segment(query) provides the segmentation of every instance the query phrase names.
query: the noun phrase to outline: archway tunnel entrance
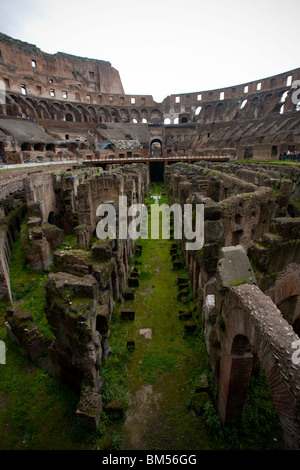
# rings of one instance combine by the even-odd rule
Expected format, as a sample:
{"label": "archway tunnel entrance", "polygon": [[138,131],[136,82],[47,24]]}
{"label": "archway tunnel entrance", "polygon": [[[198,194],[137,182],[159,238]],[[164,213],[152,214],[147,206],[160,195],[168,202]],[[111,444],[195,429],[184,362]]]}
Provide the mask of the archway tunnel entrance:
{"label": "archway tunnel entrance", "polygon": [[153,182],[163,182],[164,178],[164,162],[160,161],[161,162],[151,162],[149,163],[150,179]]}
{"label": "archway tunnel entrance", "polygon": [[150,148],[150,152],[151,156],[156,157],[160,157],[162,154],[162,143],[160,139],[154,139],[151,141]]}

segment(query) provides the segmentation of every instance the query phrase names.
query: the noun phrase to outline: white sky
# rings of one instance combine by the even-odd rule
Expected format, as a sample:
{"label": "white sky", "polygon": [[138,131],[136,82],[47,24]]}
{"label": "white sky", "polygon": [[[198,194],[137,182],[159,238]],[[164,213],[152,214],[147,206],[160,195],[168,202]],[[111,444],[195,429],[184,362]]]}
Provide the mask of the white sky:
{"label": "white sky", "polygon": [[158,103],[170,94],[194,92],[229,86],[263,78],[299,67],[299,34],[300,0],[294,0],[147,0],[0,0],[0,32],[35,45],[45,52],[54,53],[59,51],[85,57],[109,61],[119,71],[125,93],[141,95],[145,94],[152,95]]}

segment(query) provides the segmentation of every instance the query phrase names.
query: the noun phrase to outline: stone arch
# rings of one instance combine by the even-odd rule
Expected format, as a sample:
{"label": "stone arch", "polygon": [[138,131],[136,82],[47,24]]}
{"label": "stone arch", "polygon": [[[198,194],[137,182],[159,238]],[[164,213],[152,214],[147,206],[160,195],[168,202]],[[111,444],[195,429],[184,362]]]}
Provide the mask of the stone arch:
{"label": "stone arch", "polygon": [[50,211],[49,215],[48,216],[48,223],[52,224],[53,226],[55,223],[55,215],[53,211]]}
{"label": "stone arch", "polygon": [[15,115],[19,115],[22,114],[23,110],[19,100],[19,97],[13,94],[10,94],[10,101],[17,110],[17,114]]}
{"label": "stone arch", "polygon": [[78,147],[79,151],[80,150],[88,149],[88,144],[85,142],[80,142],[79,146]]}
{"label": "stone arch", "polygon": [[225,108],[223,103],[218,103],[215,108],[214,119],[216,121],[224,121],[225,119]]}
{"label": "stone arch", "polygon": [[73,153],[75,154],[77,150],[77,144],[73,142],[72,142],[68,144],[67,149],[68,151]]}
{"label": "stone arch", "polygon": [[163,116],[160,110],[158,109],[152,109],[150,113],[150,122],[153,123],[162,123],[163,121]]}
{"label": "stone arch", "polygon": [[46,147],[46,151],[56,152],[55,151],[55,144],[53,143],[49,143],[51,144],[47,144]]}
{"label": "stone arch", "polygon": [[[149,119],[149,115],[147,110],[146,109],[142,109],[140,112],[141,119],[144,120],[146,120],[148,123]],[[144,122],[146,121],[142,121]]]}
{"label": "stone arch", "polygon": [[81,105],[77,105],[75,108],[79,114],[80,116],[80,122],[89,122],[89,115],[86,109]]}
{"label": "stone arch", "polygon": [[4,143],[3,141],[0,141],[0,161],[2,162],[6,162],[6,154],[5,150]]}
{"label": "stone arch", "polygon": [[[136,109],[131,109],[130,112],[131,121],[140,123],[140,114],[138,110]],[[136,121],[133,121],[134,120]]]}
{"label": "stone arch", "polygon": [[97,115],[96,110],[94,106],[88,106],[87,110],[90,116],[90,120],[94,122],[97,122]]}
{"label": "stone arch", "polygon": [[65,106],[60,103],[56,101],[57,102],[53,102],[52,105],[52,107],[57,111],[62,111],[64,107]]}
{"label": "stone arch", "polygon": [[34,150],[37,151],[43,152],[44,150],[44,146],[45,148],[44,144],[39,142],[39,143],[34,144]]}
{"label": "stone arch", "polygon": [[128,122],[126,123],[130,122],[130,119],[128,110],[125,108],[121,108],[119,111],[120,117],[122,122]]}
{"label": "stone arch", "polygon": [[23,142],[21,145],[21,151],[31,151],[32,149],[32,145],[28,142]]}
{"label": "stone arch", "polygon": [[68,111],[65,115],[65,120],[69,122],[72,122],[74,119],[73,114],[69,112]]}
{"label": "stone arch", "polygon": [[36,118],[38,117],[36,109],[36,104],[31,98],[27,97],[26,96],[25,100],[27,104],[27,114],[31,117]]}
{"label": "stone arch", "polygon": [[162,154],[162,142],[160,139],[156,138],[150,142],[150,154],[153,156],[161,156]]}
{"label": "stone arch", "polygon": [[[51,115],[49,111],[48,103],[46,101],[42,100],[40,100],[38,104],[37,112],[38,112],[39,116],[40,117],[46,119],[48,118],[51,119]],[[38,111],[39,109],[40,111],[39,113]]]}
{"label": "stone arch", "polygon": [[[273,287],[265,293],[270,297],[281,312],[284,317],[290,325],[298,325],[298,321],[300,318],[300,264],[292,263],[287,266],[277,278]],[[293,329],[298,335],[298,330]]]}
{"label": "stone arch", "polygon": [[12,96],[6,93],[6,109],[7,115],[17,117],[20,113],[21,112],[19,106],[16,101],[12,98]]}
{"label": "stone arch", "polygon": [[212,120],[213,110],[213,106],[209,104],[210,105],[206,105],[204,112],[204,116],[203,117],[206,122],[211,122]]}
{"label": "stone arch", "polygon": [[110,122],[110,115],[107,109],[103,107],[99,107],[97,113],[99,117],[99,121],[102,122]]}
{"label": "stone arch", "polygon": [[218,405],[221,418],[224,424],[236,418],[241,411],[245,402],[252,369],[253,358],[255,355],[259,359],[265,374],[277,413],[282,426],[286,447],[293,449],[300,449],[300,398],[299,394],[300,380],[299,373],[292,360],[294,351],[292,344],[299,339],[290,326],[282,317],[281,313],[269,297],[267,296],[255,285],[245,284],[231,288],[229,294],[223,306],[223,317],[226,324],[221,343],[221,350]]}

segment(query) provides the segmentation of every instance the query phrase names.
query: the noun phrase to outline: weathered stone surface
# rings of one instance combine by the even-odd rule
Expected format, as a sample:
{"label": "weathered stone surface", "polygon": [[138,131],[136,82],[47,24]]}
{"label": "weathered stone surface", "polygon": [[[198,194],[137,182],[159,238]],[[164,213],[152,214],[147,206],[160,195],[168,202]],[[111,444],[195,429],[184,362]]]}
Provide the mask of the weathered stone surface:
{"label": "weathered stone surface", "polygon": [[242,282],[246,282],[251,284],[256,283],[255,276],[248,258],[244,248],[240,245],[237,246],[225,247],[221,249],[220,259],[218,264],[217,271],[217,282],[220,288],[229,287],[237,283]]}
{"label": "weathered stone surface", "polygon": [[83,385],[81,389],[80,399],[78,407],[76,411],[77,420],[80,425],[88,428],[93,431],[97,430],[100,420],[100,416],[102,409],[102,398],[100,393],[95,392],[94,388],[88,385]]}
{"label": "weathered stone surface", "polygon": [[92,259],[90,253],[80,249],[75,249],[66,248],[55,251],[53,260],[54,264],[54,269],[58,272],[64,272],[72,274],[79,276],[83,276],[87,274],[92,274]]}
{"label": "weathered stone surface", "polygon": [[216,243],[222,241],[224,233],[224,228],[223,221],[221,220],[205,220],[204,225],[204,239],[205,243],[212,243],[212,242]]}
{"label": "weathered stone surface", "polygon": [[9,307],[5,316],[8,324],[7,327],[7,332],[9,336],[27,351],[30,358],[33,362],[37,363],[40,356],[44,353],[46,353],[51,341],[45,339],[43,335],[39,332],[37,327],[34,322],[32,315],[19,309],[18,307]]}
{"label": "weathered stone surface", "polygon": [[150,328],[143,328],[145,329],[140,329],[139,331],[139,335],[143,336],[146,339],[152,339],[152,329]]}
{"label": "weathered stone surface", "polygon": [[59,246],[64,242],[65,238],[64,231],[55,225],[53,225],[49,223],[43,222],[41,228],[42,228],[43,236],[45,237],[49,244],[51,249],[57,248]]}
{"label": "weathered stone surface", "polygon": [[111,259],[113,254],[112,249],[112,242],[108,240],[98,240],[92,247],[92,254],[93,258],[97,261],[107,261]]}

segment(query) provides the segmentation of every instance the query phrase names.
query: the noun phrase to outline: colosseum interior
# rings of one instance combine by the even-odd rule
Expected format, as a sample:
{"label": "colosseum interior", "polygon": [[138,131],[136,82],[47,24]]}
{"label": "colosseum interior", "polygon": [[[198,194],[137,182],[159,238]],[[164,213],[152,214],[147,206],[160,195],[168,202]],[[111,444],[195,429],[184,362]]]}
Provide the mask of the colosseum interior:
{"label": "colosseum interior", "polygon": [[[174,94],[157,104],[150,95],[126,95],[119,73],[109,62],[78,57],[63,53],[48,54],[31,44],[0,34],[0,136],[1,310],[0,337],[6,351],[0,373],[6,389],[0,388],[1,436],[8,435],[1,448],[46,448],[46,443],[32,438],[42,431],[31,431],[42,418],[21,409],[26,416],[19,426],[9,407],[20,407],[22,396],[9,400],[15,383],[41,374],[47,383],[63,384],[75,394],[73,413],[65,417],[58,406],[66,399],[56,394],[47,409],[57,415],[47,415],[49,431],[59,436],[59,444],[46,435],[50,448],[72,447],[65,434],[74,417],[78,428],[98,437],[98,449],[115,449],[117,436],[122,435],[120,449],[187,449],[216,448],[214,428],[205,428],[210,413],[224,439],[223,448],[236,448],[224,430],[234,428],[240,431],[246,412],[254,414],[251,403],[251,382],[262,373],[278,423],[280,437],[273,437],[263,444],[267,448],[300,449],[300,122],[295,83],[300,80],[300,68],[226,88]],[[186,250],[186,237],[165,241],[169,259],[146,262],[147,249],[155,253],[160,243],[147,240],[98,238],[96,228],[100,219],[96,209],[103,203],[110,203],[118,213],[120,196],[126,196],[128,205],[143,204],[149,208],[154,195],[169,204],[204,206],[204,244],[200,250]],[[156,338],[160,341],[156,355],[159,359],[158,385],[173,380],[174,400],[169,397],[169,405],[159,402],[165,391],[136,378]],[[174,426],[174,440],[170,439],[171,416],[177,408],[187,434],[198,434],[187,445]],[[183,338],[193,349],[189,360],[176,363],[178,351],[168,357],[167,351]],[[114,377],[126,375],[127,388],[108,393]],[[155,323],[145,305],[145,297],[149,303],[157,301]],[[25,393],[34,393],[33,403],[38,403],[44,392],[39,389],[32,392],[29,385]],[[169,304],[176,310],[174,323],[166,314]],[[113,345],[120,345],[127,358],[125,365],[119,350]],[[151,433],[159,440],[158,448],[148,437]],[[42,308],[38,310],[35,294],[40,296]],[[168,358],[178,365],[168,370]],[[23,265],[16,265],[18,256],[23,256]],[[267,409],[259,411],[269,421]],[[164,276],[169,269],[170,287]],[[260,424],[251,423],[257,434]]]}

